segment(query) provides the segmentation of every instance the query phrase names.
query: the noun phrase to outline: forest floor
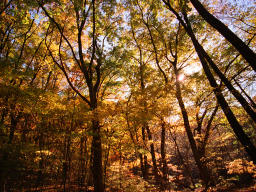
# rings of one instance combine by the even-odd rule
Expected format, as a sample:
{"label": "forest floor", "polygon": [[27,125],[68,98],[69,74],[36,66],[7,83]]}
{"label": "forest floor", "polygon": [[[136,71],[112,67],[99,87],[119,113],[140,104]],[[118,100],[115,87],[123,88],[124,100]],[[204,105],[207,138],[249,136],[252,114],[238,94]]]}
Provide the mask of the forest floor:
{"label": "forest floor", "polygon": [[[125,181],[129,181],[130,184],[125,184],[126,182],[119,186],[112,185],[111,188],[109,185],[106,189],[106,192],[139,192],[143,191],[152,192],[159,192],[161,191],[154,186],[146,182],[142,179],[141,178],[136,176],[132,177],[128,176]],[[241,187],[237,186],[234,188],[214,187],[210,189],[207,190],[207,192],[256,192],[256,184],[253,185],[248,187]],[[60,186],[47,186],[49,187],[45,187],[34,189],[14,191],[12,192],[19,192],[23,191],[30,192],[39,192],[37,191],[46,192],[55,192],[64,191],[62,185]],[[203,192],[203,188],[198,188],[195,190],[185,189],[181,190],[177,190],[171,189],[163,191],[161,192]],[[81,187],[80,189],[75,186],[67,186],[66,190],[65,191],[74,192],[81,192],[81,191]],[[86,188],[91,192],[93,191],[93,187],[88,187],[90,188]],[[83,192],[87,192],[85,191],[82,190]]]}
{"label": "forest floor", "polygon": [[[119,162],[115,162],[108,168],[107,173],[106,188],[106,192],[160,192],[159,186],[155,185],[154,180],[152,173],[149,176],[148,180],[143,179],[140,175],[138,166],[133,164],[127,163],[123,163],[121,167]],[[225,185],[214,186],[208,189],[207,192],[256,192],[256,182],[255,180],[253,184],[252,182],[249,186],[244,185],[240,183],[241,185],[237,184]],[[177,188],[177,183],[170,182],[168,190],[162,190],[162,192],[203,192],[204,188],[200,187],[193,189],[183,188],[181,187]],[[64,191],[63,185],[57,185],[53,186],[46,186],[39,188],[16,191],[14,192],[29,191],[34,191],[55,192]],[[75,185],[69,186],[67,184],[65,191],[74,192],[82,191],[86,192],[93,191],[93,187],[79,188],[80,187]]]}
{"label": "forest floor", "polygon": [[[160,191],[159,187],[158,187],[152,182],[154,179],[152,175],[150,176],[151,178],[147,181],[143,179],[140,175],[140,174],[134,172],[134,165],[133,165],[126,163],[122,166],[121,167],[119,162],[117,162],[112,164],[108,171],[108,177],[106,189],[107,192],[158,192]],[[242,184],[234,184],[223,186],[214,186],[208,189],[207,192],[256,192],[256,181],[247,186]],[[205,188],[198,188],[193,190],[191,189],[177,189],[174,184],[170,184],[170,188],[162,192],[166,192],[203,192]]]}

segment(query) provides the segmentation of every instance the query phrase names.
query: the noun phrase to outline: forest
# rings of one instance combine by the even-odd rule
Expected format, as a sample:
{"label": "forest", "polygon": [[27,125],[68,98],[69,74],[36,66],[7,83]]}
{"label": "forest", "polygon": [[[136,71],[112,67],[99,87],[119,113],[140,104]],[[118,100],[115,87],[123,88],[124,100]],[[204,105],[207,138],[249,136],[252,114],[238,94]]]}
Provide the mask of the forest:
{"label": "forest", "polygon": [[0,192],[134,192],[235,192],[256,192],[256,33],[256,0],[0,0]]}

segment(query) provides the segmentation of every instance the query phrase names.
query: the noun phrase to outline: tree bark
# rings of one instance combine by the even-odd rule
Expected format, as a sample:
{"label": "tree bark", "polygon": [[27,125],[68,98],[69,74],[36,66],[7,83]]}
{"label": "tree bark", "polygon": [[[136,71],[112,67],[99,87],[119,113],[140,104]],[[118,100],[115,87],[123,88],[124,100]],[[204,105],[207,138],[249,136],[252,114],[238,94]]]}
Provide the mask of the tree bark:
{"label": "tree bark", "polygon": [[194,33],[188,20],[187,21],[186,25],[180,15],[176,12],[170,4],[170,3],[164,0],[163,1],[167,6],[170,11],[173,12],[184,28],[190,37],[200,60],[205,73],[210,84],[216,97],[218,102],[222,109],[236,136],[240,142],[244,147],[247,153],[254,163],[255,165],[256,163],[256,149],[250,139],[245,133],[236,118],[229,106],[222,93],[220,88],[216,82],[215,78],[211,72],[203,53],[205,52],[203,48],[199,43],[196,38]]}
{"label": "tree bark", "polygon": [[165,141],[166,129],[165,124],[163,121],[161,127],[162,128],[161,133],[161,152],[162,164],[162,168],[163,178],[166,182],[167,181],[168,171],[168,169],[166,159],[165,143]]}
{"label": "tree bark", "polygon": [[[236,90],[232,84],[219,69],[217,65],[215,64],[211,58],[207,53],[202,46],[200,46],[201,52],[204,57],[208,62],[211,67],[214,71],[220,78],[224,83],[227,87],[228,89],[233,95],[241,105],[247,113],[252,119],[255,123],[256,121],[256,114],[254,111],[250,106],[250,105],[244,97]],[[188,20],[185,14],[185,18],[188,22]]]}
{"label": "tree bark", "polygon": [[179,148],[176,138],[172,132],[170,132],[171,137],[174,142],[178,157],[179,157],[179,161],[181,165],[184,165],[184,172],[187,173],[191,181],[191,182],[195,188],[195,182],[194,182],[190,167],[188,166],[183,157]]}
{"label": "tree bark", "polygon": [[102,163],[102,148],[101,143],[100,128],[99,121],[97,118],[97,112],[94,111],[94,118],[92,121],[92,126],[93,134],[92,145],[91,149],[92,155],[93,164],[92,168],[94,187],[94,191],[97,192],[104,192],[103,174]]}
{"label": "tree bark", "polygon": [[244,94],[250,102],[251,106],[255,109],[256,109],[256,105],[252,98],[248,95],[244,89],[245,88],[242,88],[238,81],[235,79],[234,80],[234,81],[239,88]]}
{"label": "tree bark", "polygon": [[148,138],[151,143],[150,144],[150,150],[153,166],[153,171],[155,179],[157,183],[161,180],[160,179],[158,172],[157,164],[156,159],[154,146],[153,141],[152,135],[148,125],[146,125],[147,135],[148,133]]}
{"label": "tree bark", "polygon": [[197,53],[200,60],[205,73],[210,84],[213,88],[214,93],[217,99],[217,100],[221,107],[234,132],[238,139],[244,147],[246,151],[255,164],[256,164],[256,149],[250,139],[245,133],[242,128],[242,127],[237,120],[235,116],[229,106],[222,93],[220,88],[216,82],[212,73],[211,72],[203,53],[205,52],[202,47],[197,40],[194,34],[190,25],[188,22],[186,26],[184,22],[183,21],[183,25],[185,29],[190,37],[192,41]]}
{"label": "tree bark", "polygon": [[210,13],[207,11],[205,7],[201,4],[199,0],[190,0],[190,1],[201,16],[213,27],[227,39],[239,52],[255,71],[256,71],[256,54],[234,33],[224,24]]}
{"label": "tree bark", "polygon": [[201,160],[201,157],[196,145],[195,139],[194,139],[189,122],[188,115],[183,101],[181,91],[180,84],[178,80],[178,72],[176,66],[174,66],[174,69],[176,77],[176,83],[175,81],[176,89],[176,97],[178,101],[181,111],[183,117],[184,125],[187,135],[192,151],[196,164],[199,170],[200,176],[204,183],[206,187],[207,187],[210,181],[210,176],[207,168]]}
{"label": "tree bark", "polygon": [[18,112],[17,116],[14,111],[15,111],[15,105],[14,105],[12,106],[11,107],[11,112],[10,116],[11,120],[10,130],[8,144],[11,144],[13,140],[15,131],[16,131],[17,125],[18,124],[22,114],[21,112]]}
{"label": "tree bark", "polygon": [[[143,156],[141,153],[142,159],[141,157],[142,169],[142,174],[145,179],[149,178],[148,177],[148,168],[149,168],[147,159],[147,155],[144,154]],[[146,139],[145,126],[142,126],[142,138],[144,143],[146,143]]]}

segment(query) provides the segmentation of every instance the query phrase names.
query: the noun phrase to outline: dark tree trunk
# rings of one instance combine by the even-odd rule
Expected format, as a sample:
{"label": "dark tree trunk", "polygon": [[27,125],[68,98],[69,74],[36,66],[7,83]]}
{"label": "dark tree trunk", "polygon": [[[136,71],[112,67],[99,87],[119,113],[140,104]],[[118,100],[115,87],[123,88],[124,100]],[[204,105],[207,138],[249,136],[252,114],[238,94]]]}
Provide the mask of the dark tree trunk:
{"label": "dark tree trunk", "polygon": [[180,84],[178,80],[178,72],[176,66],[174,66],[174,69],[176,77],[176,97],[178,101],[181,111],[183,117],[184,125],[188,138],[192,151],[196,164],[199,170],[200,176],[206,186],[207,187],[210,181],[210,176],[207,167],[201,161],[201,157],[196,145],[196,143],[193,136],[189,122],[188,115],[183,101],[181,91]]}
{"label": "dark tree trunk", "polygon": [[153,171],[155,178],[156,182],[159,182],[160,180],[160,178],[158,172],[156,159],[155,155],[155,151],[153,141],[152,135],[148,125],[146,125],[147,135],[148,133],[148,138],[151,143],[150,144],[150,151],[152,159],[153,165]]}
{"label": "dark tree trunk", "polygon": [[234,80],[236,84],[243,93],[247,98],[250,102],[251,106],[255,109],[256,109],[256,105],[252,98],[248,95],[244,89],[245,88],[242,88],[240,84],[234,79]]}
{"label": "dark tree trunk", "polygon": [[[1,125],[4,125],[5,118],[7,115],[9,111],[8,107],[7,106],[7,105],[3,108],[3,110],[1,115],[0,126],[0,135],[4,135],[4,134],[3,126]],[[8,97],[5,97],[4,102],[7,104],[8,102]]]}
{"label": "dark tree trunk", "polygon": [[[253,120],[255,123],[256,121],[256,114],[252,108],[251,109],[250,105],[242,95],[236,90],[232,84],[218,68],[217,66],[210,57],[207,53],[203,48],[204,47],[200,46],[201,52],[205,59],[207,60],[209,64],[215,72],[217,74],[227,87],[228,89],[233,95],[241,105],[247,113]],[[185,15],[186,20],[188,21],[188,20]]]}
{"label": "dark tree trunk", "polygon": [[165,141],[166,129],[165,124],[163,121],[161,127],[162,127],[161,134],[161,152],[162,164],[162,168],[163,178],[166,182],[167,181],[168,171],[166,159],[165,143]]}
{"label": "dark tree trunk", "polygon": [[143,161],[143,157],[141,153],[139,153],[140,165],[141,173],[142,177],[144,177],[143,172],[144,174],[144,168]]}
{"label": "dark tree trunk", "polygon": [[82,190],[83,185],[84,186],[86,170],[87,166],[86,167],[86,162],[88,161],[87,157],[85,157],[87,154],[87,149],[86,151],[87,145],[87,139],[85,135],[83,135],[80,140],[80,164],[79,175],[78,177],[80,190]]}
{"label": "dark tree trunk", "polygon": [[219,107],[218,104],[217,104],[207,124],[203,140],[200,146],[199,147],[199,151],[201,154],[201,156],[205,156],[205,152],[207,143],[210,136],[210,133],[212,122],[217,112]]}
{"label": "dark tree trunk", "polygon": [[140,165],[141,173],[143,178],[146,179],[145,177],[146,175],[145,174],[145,170],[143,161],[143,157],[142,153],[139,153]]}
{"label": "dark tree trunk", "polygon": [[64,159],[65,161],[63,163],[63,188],[64,192],[66,191],[67,185],[69,182],[70,163],[71,161],[70,151],[71,143],[71,136],[72,126],[73,122],[71,122],[71,127],[66,127],[66,133],[65,138],[64,155]]}
{"label": "dark tree trunk", "polygon": [[[41,187],[41,186],[43,183],[44,179],[43,175],[44,163],[44,157],[42,153],[40,152],[43,150],[44,144],[44,136],[42,132],[41,127],[45,126],[45,123],[41,123],[41,124],[38,128],[38,134],[39,134],[38,138],[38,142],[40,154],[39,167],[37,174],[36,184],[36,188]],[[42,122],[44,122],[44,119],[42,119]]]}
{"label": "dark tree trunk", "polygon": [[184,171],[189,177],[191,181],[191,182],[195,188],[195,182],[194,182],[190,167],[188,166],[186,162],[185,162],[180,150],[175,136],[170,132],[171,138],[173,139],[177,153],[178,157],[179,157],[179,161],[181,165],[184,165]]}
{"label": "dark tree trunk", "polygon": [[[252,142],[251,142],[249,137],[246,135],[229,106],[222,93],[220,88],[216,82],[212,73],[211,72],[207,62],[205,59],[205,55],[203,53],[205,52],[202,46],[200,45],[195,36],[188,20],[186,20],[187,24],[185,24],[183,20],[180,16],[171,6],[167,1],[163,2],[168,6],[169,10],[173,12],[184,28],[190,37],[200,60],[205,73],[210,84],[213,89],[213,90],[218,102],[222,109],[234,132],[238,139],[244,147],[250,158],[253,160],[254,164],[256,164],[256,149]],[[183,15],[186,16],[186,13]]]}
{"label": "dark tree trunk", "polygon": [[[141,157],[142,162],[141,160],[142,164],[142,174],[145,180],[146,179],[148,178],[148,168],[149,168],[147,160],[147,156],[146,155],[142,155],[141,153],[142,159]],[[145,126],[143,126],[142,129],[142,138],[144,143],[146,143],[146,139]]]}
{"label": "dark tree trunk", "polygon": [[206,10],[204,6],[201,4],[199,0],[190,0],[190,1],[196,9],[201,16],[213,27],[227,39],[239,52],[255,71],[256,71],[256,54],[235,34],[224,24],[210,13]]}
{"label": "dark tree trunk", "polygon": [[11,144],[13,140],[15,131],[18,123],[19,122],[20,114],[17,116],[13,113],[15,112],[11,112],[11,123],[10,128],[9,139],[8,144]]}
{"label": "dark tree trunk", "polygon": [[202,46],[200,45],[195,36],[189,23],[188,22],[186,26],[183,22],[183,25],[191,39],[195,48],[202,65],[203,68],[208,80],[209,80],[211,87],[213,87],[213,90],[218,102],[221,107],[231,126],[234,132],[238,139],[244,147],[246,151],[255,164],[256,164],[256,149],[250,139],[245,133],[242,128],[242,127],[237,120],[235,116],[229,106],[222,93],[220,88],[216,82],[213,75],[210,70],[206,60],[205,61],[204,55],[205,51],[204,51]]}
{"label": "dark tree trunk", "polygon": [[102,150],[101,141],[100,130],[99,121],[95,119],[96,120],[92,120],[93,137],[91,151],[92,149],[93,163],[92,170],[93,174],[94,190],[96,192],[104,192],[103,176],[102,163]]}

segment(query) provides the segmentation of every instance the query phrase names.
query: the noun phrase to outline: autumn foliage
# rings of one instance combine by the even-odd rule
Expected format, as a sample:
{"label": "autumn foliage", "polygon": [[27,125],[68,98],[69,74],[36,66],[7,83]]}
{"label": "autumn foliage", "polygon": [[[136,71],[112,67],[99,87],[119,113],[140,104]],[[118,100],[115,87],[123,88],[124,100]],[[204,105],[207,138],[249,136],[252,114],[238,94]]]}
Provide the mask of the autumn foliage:
{"label": "autumn foliage", "polygon": [[255,191],[256,167],[256,94],[255,85],[256,9],[254,1],[188,0],[46,0],[5,0],[0,2],[0,191],[93,191],[97,192],[162,191]]}

